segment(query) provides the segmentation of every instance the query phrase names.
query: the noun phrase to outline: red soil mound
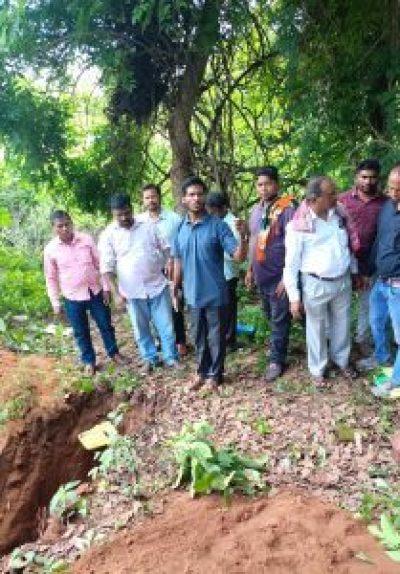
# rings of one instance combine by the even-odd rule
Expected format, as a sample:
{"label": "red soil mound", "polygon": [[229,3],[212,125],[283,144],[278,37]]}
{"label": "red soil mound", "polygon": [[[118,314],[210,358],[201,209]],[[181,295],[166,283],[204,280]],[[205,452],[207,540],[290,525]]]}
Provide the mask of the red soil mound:
{"label": "red soil mound", "polygon": [[220,497],[214,496],[191,501],[187,493],[176,494],[167,504],[165,512],[123,534],[118,535],[111,541],[88,552],[74,567],[73,574],[140,574],[144,573],[171,574],[183,573],[188,574],[255,574],[259,573],[278,574],[323,574],[327,573],[344,574],[399,574],[399,564],[390,561],[376,541],[369,535],[364,525],[358,522],[347,513],[315,498],[298,492],[283,492],[273,497],[253,500],[235,499],[229,507],[225,507]]}

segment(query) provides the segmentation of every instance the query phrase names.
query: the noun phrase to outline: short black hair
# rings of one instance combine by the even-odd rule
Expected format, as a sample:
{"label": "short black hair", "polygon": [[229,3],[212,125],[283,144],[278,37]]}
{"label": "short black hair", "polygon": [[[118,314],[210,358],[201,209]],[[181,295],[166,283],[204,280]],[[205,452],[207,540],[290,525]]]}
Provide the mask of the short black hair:
{"label": "short black hair", "polygon": [[153,189],[155,190],[159,198],[161,198],[161,188],[158,184],[152,183],[148,183],[142,187],[142,193],[143,193],[148,190]]}
{"label": "short black hair", "polygon": [[215,208],[219,208],[229,207],[229,200],[225,193],[219,192],[214,191],[209,193],[206,200],[206,204],[208,207]]}
{"label": "short black hair", "polygon": [[266,176],[270,178],[272,180],[276,182],[279,182],[279,173],[277,167],[276,167],[272,165],[268,166],[262,167],[256,170],[255,174],[256,178],[257,178],[261,176]]}
{"label": "short black hair", "polygon": [[365,170],[370,170],[375,172],[379,175],[381,170],[381,166],[379,160],[374,158],[369,158],[361,161],[357,164],[356,169],[356,173],[360,173],[358,172]]}
{"label": "short black hair", "polygon": [[111,196],[110,201],[110,206],[111,210],[118,209],[132,208],[131,207],[131,201],[130,197],[126,194],[116,194]]}
{"label": "short black hair", "polygon": [[187,189],[191,186],[195,185],[200,186],[203,188],[204,193],[207,193],[207,187],[204,181],[198,176],[190,176],[183,181],[181,185],[181,192],[183,196],[186,195]]}
{"label": "short black hair", "polygon": [[72,221],[72,219],[68,212],[64,210],[58,209],[52,212],[50,216],[50,221],[52,225],[58,220],[66,219],[70,221]]}

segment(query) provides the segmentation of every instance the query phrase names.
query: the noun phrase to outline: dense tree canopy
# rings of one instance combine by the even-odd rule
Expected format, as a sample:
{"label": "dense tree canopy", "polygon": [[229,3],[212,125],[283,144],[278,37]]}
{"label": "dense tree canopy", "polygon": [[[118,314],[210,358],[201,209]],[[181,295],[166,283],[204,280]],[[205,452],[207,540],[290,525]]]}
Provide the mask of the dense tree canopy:
{"label": "dense tree canopy", "polygon": [[[281,167],[287,185],[295,186],[303,177],[316,172],[329,172],[348,183],[356,160],[365,155],[378,155],[387,167],[396,160],[399,141],[399,6],[396,0],[384,0],[378,9],[372,0],[348,2],[341,0],[286,0],[250,2],[214,0],[143,0],[66,2],[61,0],[30,1],[24,2],[4,1],[1,15],[3,72],[0,81],[0,133],[9,158],[17,154],[27,175],[46,177],[58,194],[70,195],[92,210],[104,206],[110,191],[127,189],[133,193],[146,177],[177,189],[181,180],[191,172],[200,172],[211,184],[228,191],[239,209],[251,203],[251,175],[256,166],[270,161]],[[81,105],[71,84],[71,69],[87,69],[98,68],[103,95],[97,99],[97,108],[103,108],[103,119],[84,134],[90,145],[82,145],[82,135],[76,125],[76,110]],[[32,80],[35,74],[42,79],[40,86]]]}

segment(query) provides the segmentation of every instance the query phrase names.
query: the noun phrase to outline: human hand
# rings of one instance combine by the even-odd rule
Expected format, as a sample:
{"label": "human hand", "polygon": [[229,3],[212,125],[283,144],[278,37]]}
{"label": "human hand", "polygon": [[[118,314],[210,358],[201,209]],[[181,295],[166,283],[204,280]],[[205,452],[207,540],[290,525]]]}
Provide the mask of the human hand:
{"label": "human hand", "polygon": [[290,304],[290,311],[293,317],[293,319],[298,320],[302,319],[303,310],[303,306],[301,302],[300,301],[296,301],[291,303]]}
{"label": "human hand", "polygon": [[165,268],[165,274],[168,280],[171,281],[173,278],[173,267],[174,267],[173,263],[173,259],[170,258],[166,263]]}
{"label": "human hand", "polygon": [[64,316],[65,318],[65,312],[63,308],[64,307],[58,306],[57,307],[53,307],[53,313],[56,319],[62,319]]}
{"label": "human hand", "polygon": [[122,311],[125,310],[126,306],[126,298],[119,294],[116,294],[115,297],[115,305],[117,309],[118,310]]}
{"label": "human hand", "polygon": [[237,230],[242,238],[246,236],[248,231],[247,225],[245,221],[241,219],[236,219],[235,222],[235,226]]}
{"label": "human hand", "polygon": [[111,291],[103,291],[103,301],[106,306],[109,306],[111,302]]}
{"label": "human hand", "polygon": [[282,280],[278,283],[278,284],[275,290],[275,293],[279,299],[280,298],[283,297],[286,293],[285,285],[284,284]]}
{"label": "human hand", "polygon": [[247,289],[251,289],[254,285],[254,280],[253,273],[251,267],[247,270],[245,277],[245,285]]}

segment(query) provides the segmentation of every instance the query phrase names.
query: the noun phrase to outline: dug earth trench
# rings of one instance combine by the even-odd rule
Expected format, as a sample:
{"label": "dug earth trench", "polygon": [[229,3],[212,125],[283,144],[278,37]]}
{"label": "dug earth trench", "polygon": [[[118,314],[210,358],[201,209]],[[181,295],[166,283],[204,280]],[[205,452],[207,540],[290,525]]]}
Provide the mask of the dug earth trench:
{"label": "dug earth trench", "polygon": [[93,463],[92,455],[79,446],[78,434],[102,419],[112,408],[114,399],[111,393],[96,393],[71,396],[68,404],[63,403],[47,408],[35,408],[26,416],[25,420],[11,425],[0,449],[0,554],[8,551],[19,544],[36,539],[38,535],[40,510],[47,507],[51,498],[60,485],[70,481],[85,478]]}
{"label": "dug earth trench", "polygon": [[399,574],[399,566],[388,559],[378,544],[368,533],[365,526],[356,520],[348,513],[305,493],[288,489],[273,496],[249,500],[235,497],[228,507],[218,495],[192,500],[187,493],[172,494],[166,500],[164,512],[120,535],[104,545],[94,548],[75,564],[72,574],[173,574],[177,573],[194,574],[262,574],[330,574]]}

